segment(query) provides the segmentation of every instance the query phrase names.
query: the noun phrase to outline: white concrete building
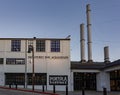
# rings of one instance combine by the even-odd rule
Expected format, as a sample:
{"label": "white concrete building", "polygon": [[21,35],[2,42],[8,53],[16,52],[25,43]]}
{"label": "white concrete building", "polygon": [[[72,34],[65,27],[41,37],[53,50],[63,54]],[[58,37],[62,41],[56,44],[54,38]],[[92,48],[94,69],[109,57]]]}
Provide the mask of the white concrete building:
{"label": "white concrete building", "polygon": [[[64,87],[67,83],[69,86],[69,91],[70,89],[70,46],[70,39],[50,39],[30,38],[0,38],[0,85],[3,85],[16,84],[20,87],[21,86],[22,87],[26,86],[29,88],[33,87],[32,86],[32,74],[33,76],[35,72],[34,85],[35,83],[35,88],[41,88],[43,83],[45,85],[47,90],[52,90],[53,88],[53,84],[57,84],[56,89],[62,90],[66,89]],[[29,46],[32,46],[34,52],[28,53]],[[33,68],[33,62],[34,64],[34,68]],[[33,69],[34,69],[34,71],[33,73]],[[34,59],[33,57],[34,55]],[[27,74],[27,78],[26,76]]]}

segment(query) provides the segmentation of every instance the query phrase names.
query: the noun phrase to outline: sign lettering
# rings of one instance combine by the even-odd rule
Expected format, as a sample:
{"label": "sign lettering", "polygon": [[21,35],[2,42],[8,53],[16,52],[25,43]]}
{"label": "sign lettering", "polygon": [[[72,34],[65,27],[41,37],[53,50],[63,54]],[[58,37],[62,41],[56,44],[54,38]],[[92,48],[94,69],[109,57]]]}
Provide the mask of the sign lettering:
{"label": "sign lettering", "polygon": [[68,76],[66,75],[59,75],[61,76],[57,75],[50,75],[49,78],[49,84],[52,85],[67,85],[68,83]]}

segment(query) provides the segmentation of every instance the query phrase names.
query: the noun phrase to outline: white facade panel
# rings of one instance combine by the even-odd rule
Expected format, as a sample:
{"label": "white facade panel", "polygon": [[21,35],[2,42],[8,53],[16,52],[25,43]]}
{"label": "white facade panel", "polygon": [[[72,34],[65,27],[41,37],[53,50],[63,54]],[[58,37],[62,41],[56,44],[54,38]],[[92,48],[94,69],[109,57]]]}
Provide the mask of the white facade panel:
{"label": "white facade panel", "polygon": [[[1,45],[0,46],[0,58],[4,58],[4,64],[0,65],[0,83],[1,85],[5,85],[5,81],[4,77],[6,73],[23,73],[24,75],[25,71],[26,68],[27,70],[26,74],[27,73],[32,73],[33,70],[32,65],[33,67],[33,62],[32,53],[28,53],[28,45],[30,44],[29,40],[33,41],[34,53],[34,72],[37,73],[46,73],[47,75],[47,85],[46,89],[48,90],[52,90],[53,89],[52,85],[49,85],[49,76],[52,75],[60,75],[58,76],[64,75],[68,76],[68,86],[70,91],[70,40],[59,39],[57,40],[60,40],[60,52],[51,52],[51,43],[51,39],[44,39],[45,41],[45,52],[36,52],[36,40],[32,39],[19,39],[21,40],[21,44],[20,51],[11,51],[11,42],[12,38],[10,39],[4,39],[0,40],[0,44],[3,44]],[[25,59],[26,57],[26,66],[25,68],[25,64],[6,64],[6,62],[8,58],[21,58]],[[57,84],[56,89],[61,90],[65,90],[65,85],[58,85]],[[28,86],[26,87],[30,88],[33,86]],[[39,87],[41,86],[35,86],[35,88]],[[21,84],[19,87],[23,87]],[[57,39],[52,39],[52,40],[56,40]],[[14,37],[13,40],[15,40]],[[27,45],[26,43],[27,40]],[[25,56],[26,55],[28,56]]]}
{"label": "white facade panel", "polygon": [[110,77],[109,73],[107,73],[103,71],[102,70],[99,74],[98,72],[96,79],[97,77],[97,91],[103,91],[103,88],[106,88],[108,92],[109,90],[110,92]]}

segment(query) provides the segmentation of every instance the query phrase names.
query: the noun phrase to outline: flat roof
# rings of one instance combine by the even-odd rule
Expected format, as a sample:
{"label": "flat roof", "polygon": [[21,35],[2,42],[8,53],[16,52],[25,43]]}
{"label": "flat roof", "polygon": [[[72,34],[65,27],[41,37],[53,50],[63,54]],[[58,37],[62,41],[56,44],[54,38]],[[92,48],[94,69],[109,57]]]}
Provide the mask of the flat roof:
{"label": "flat roof", "polygon": [[105,64],[104,62],[98,62],[86,63],[88,62],[84,63],[72,61],[71,64],[71,69],[78,69],[76,70],[81,69],[100,69],[104,68]]}
{"label": "flat roof", "polygon": [[70,38],[0,38],[0,40],[16,40],[14,39],[23,40],[35,40],[33,39],[38,40],[70,40]]}
{"label": "flat roof", "polygon": [[97,62],[87,63],[89,62],[82,63],[79,61],[71,61],[71,69],[77,69],[75,70],[86,69],[91,69],[95,70],[93,69],[100,70],[105,69],[110,67],[119,66],[120,66],[120,58],[119,60],[115,60],[117,61],[107,63],[103,62]]}

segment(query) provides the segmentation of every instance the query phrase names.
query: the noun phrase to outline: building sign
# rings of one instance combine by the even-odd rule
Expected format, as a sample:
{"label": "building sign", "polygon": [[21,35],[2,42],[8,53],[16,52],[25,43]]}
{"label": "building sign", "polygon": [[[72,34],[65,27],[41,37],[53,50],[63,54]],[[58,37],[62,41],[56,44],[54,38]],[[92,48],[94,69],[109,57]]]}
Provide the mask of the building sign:
{"label": "building sign", "polygon": [[49,75],[49,85],[68,85],[68,76],[66,75]]}
{"label": "building sign", "polygon": [[[34,58],[41,59],[68,59],[68,56],[34,56]],[[28,56],[28,58],[32,58],[32,56]]]}

